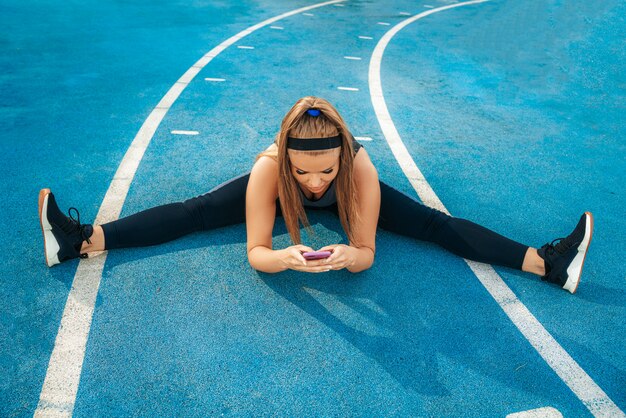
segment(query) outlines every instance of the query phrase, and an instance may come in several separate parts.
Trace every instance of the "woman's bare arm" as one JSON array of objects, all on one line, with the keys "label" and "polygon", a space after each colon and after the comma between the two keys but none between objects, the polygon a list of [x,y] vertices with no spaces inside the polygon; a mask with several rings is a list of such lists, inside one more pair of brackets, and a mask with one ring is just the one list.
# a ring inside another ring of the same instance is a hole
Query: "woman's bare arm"
[{"label": "woman's bare arm", "polygon": [[370,268],[374,261],[375,252],[376,248],[375,243],[375,238],[380,208],[380,187],[377,170],[363,147],[357,154],[354,163],[354,176],[359,198],[359,209],[361,216],[361,222],[353,226],[355,233],[355,237],[359,244],[358,248],[352,241],[350,245],[358,250],[356,263],[346,269],[350,271],[356,273]]},{"label": "woman's bare arm", "polygon": [[272,250],[272,232],[275,220],[277,191],[277,163],[269,157],[262,157],[253,165],[246,191],[246,215],[247,247],[248,259],[251,266],[257,270],[269,273],[279,272],[287,269],[282,264],[276,252]]}]

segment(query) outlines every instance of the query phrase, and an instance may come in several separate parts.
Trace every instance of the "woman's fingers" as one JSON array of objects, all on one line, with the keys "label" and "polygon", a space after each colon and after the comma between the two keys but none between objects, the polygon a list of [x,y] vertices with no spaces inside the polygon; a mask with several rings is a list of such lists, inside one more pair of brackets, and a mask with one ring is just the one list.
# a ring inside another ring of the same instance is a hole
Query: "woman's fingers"
[{"label": "woman's fingers", "polygon": [[290,247],[286,261],[290,269],[303,272],[316,273],[327,272],[331,270],[340,270],[346,266],[345,251],[341,246],[331,246],[324,247],[329,250],[333,253],[328,258],[313,260],[306,260],[301,253],[309,251],[315,251],[310,247],[300,244]]},{"label": "woman's fingers", "polygon": [[326,272],[330,270],[331,269],[327,266],[295,266],[294,269],[298,271],[313,273],[317,273]]},{"label": "woman's fingers", "polygon": [[342,247],[338,246],[336,246],[332,254],[326,259],[325,259],[327,263],[332,264],[334,264],[340,262],[344,255],[344,251]]}]

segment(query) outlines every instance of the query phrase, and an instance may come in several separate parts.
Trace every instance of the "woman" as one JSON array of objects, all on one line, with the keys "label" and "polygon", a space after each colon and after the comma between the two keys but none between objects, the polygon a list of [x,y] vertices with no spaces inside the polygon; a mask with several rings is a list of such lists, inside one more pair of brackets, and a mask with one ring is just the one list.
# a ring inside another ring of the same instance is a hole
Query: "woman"
[{"label": "woman", "polygon": [[[258,155],[251,172],[235,178],[198,197],[181,202],[155,207],[103,225],[81,225],[77,209],[70,207],[69,218],[60,211],[49,189],[40,190],[39,211],[44,240],[46,263],[51,266],[76,257],[86,258],[89,252],[158,244],[178,238],[192,232],[246,222],[248,259],[253,268],[270,273],[291,269],[306,272],[321,272],[346,268],[352,272],[361,272],[373,264],[375,253],[375,234],[378,227],[400,234],[436,243],[459,256],[476,261],[510,267],[539,275],[545,281],[556,283],[572,293],[576,292],[593,229],[593,216],[588,212],[582,215],[574,231],[554,246],[556,240],[537,249],[516,242],[469,221],[452,217],[422,204],[378,180],[377,172],[364,148],[353,137],[336,109],[324,99],[309,96],[298,100],[285,116],[274,142],[267,150]],[[350,245],[336,244],[321,248],[332,253],[327,259],[306,260],[301,253],[314,250],[301,244],[299,223],[310,229],[304,207],[329,210],[338,215]],[[272,231],[276,215],[283,217],[294,245],[280,250],[272,250]],[[72,218],[72,208],[79,219]]]}]

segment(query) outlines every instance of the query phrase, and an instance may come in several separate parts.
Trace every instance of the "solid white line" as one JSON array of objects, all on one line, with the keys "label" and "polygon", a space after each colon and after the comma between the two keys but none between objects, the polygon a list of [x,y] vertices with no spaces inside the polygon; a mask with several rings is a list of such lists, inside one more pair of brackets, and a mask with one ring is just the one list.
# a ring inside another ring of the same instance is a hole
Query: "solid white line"
[{"label": "solid white line", "polygon": [[[493,268],[489,265],[465,260],[479,280],[529,342],[548,364],[584,404],[594,416],[609,417],[626,416],[617,406],[550,334],[515,295]],[[416,165],[404,144],[392,120],[383,95],[381,76],[381,62],[384,51],[392,38],[407,25],[431,14],[457,7],[481,3],[488,0],[477,0],[440,7],[420,13],[397,24],[382,37],[375,48],[370,61],[369,72],[369,84],[372,103],[383,134],[400,166],[423,202],[427,205],[449,213]]]},{"label": "solid white line", "polygon": [[360,60],[363,58],[351,56],[344,56],[345,59],[352,60]]},{"label": "solid white line", "polygon": [[179,130],[173,130],[172,129],[171,134],[178,135],[197,135],[200,133],[197,131]]},{"label": "solid white line", "polygon": [[563,415],[556,409],[552,407],[544,407],[531,410],[514,413],[506,415],[506,418],[563,418]]},{"label": "solid white line", "polygon": [[358,141],[372,141],[372,138],[370,137],[356,137],[354,138]]},{"label": "solid white line", "polygon": [[250,46],[237,46],[237,48],[242,49],[255,49],[254,47]]},{"label": "solid white line", "polygon": [[372,40],[374,38],[367,36],[358,36],[359,40],[360,39]]},{"label": "solid white line", "polygon": [[[80,260],[63,313],[43,384],[37,408],[34,413],[34,417],[71,417],[74,407],[84,359],[86,345],[91,325],[95,303],[107,253],[103,252],[100,256]],[[118,219],[135,173],[154,134],[172,104],[197,73],[221,52],[249,34],[272,23],[305,11],[333,4],[343,0],[331,0],[287,12],[261,22],[238,33],[211,50],[193,65],[172,87],[150,114],[142,125],[123,158],[106,193],[95,220],[94,224],[104,224]]]},{"label": "solid white line", "polygon": [[203,80],[207,81],[218,82],[223,82],[226,80],[222,78],[206,78]]},{"label": "solid white line", "polygon": [[358,88],[348,87],[338,87],[339,90],[350,91],[359,91],[359,89]]}]

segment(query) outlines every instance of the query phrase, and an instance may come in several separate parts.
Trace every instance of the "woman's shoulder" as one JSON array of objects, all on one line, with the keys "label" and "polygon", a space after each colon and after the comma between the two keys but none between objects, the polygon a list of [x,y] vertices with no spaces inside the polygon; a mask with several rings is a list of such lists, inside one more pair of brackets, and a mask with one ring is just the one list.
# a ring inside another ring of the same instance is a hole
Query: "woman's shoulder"
[{"label": "woman's shoulder", "polygon": [[255,172],[264,177],[278,175],[278,161],[272,155],[268,155],[264,152],[258,156],[252,168],[252,172]]},{"label": "woman's shoulder", "polygon": [[251,170],[249,182],[249,192],[257,196],[261,196],[261,195],[274,200],[278,197],[278,175],[279,177],[278,163],[272,156],[262,155],[258,157]]},{"label": "woman's shoulder", "polygon": [[377,171],[366,150],[364,146],[356,155],[354,159],[353,168],[353,174],[357,181],[378,181],[378,175]]}]

